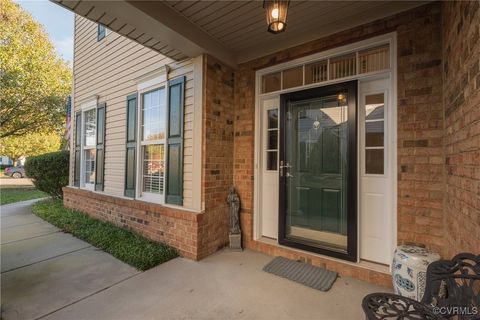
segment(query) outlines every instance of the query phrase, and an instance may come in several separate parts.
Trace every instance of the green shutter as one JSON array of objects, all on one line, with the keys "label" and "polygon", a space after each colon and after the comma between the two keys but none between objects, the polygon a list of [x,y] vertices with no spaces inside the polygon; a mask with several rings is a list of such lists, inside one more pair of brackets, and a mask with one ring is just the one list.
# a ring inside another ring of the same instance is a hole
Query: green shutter
[{"label": "green shutter", "polygon": [[75,157],[74,172],[74,186],[79,187],[80,185],[80,172],[81,150],[81,141],[82,137],[81,132],[81,121],[82,117],[81,112],[77,112],[76,114],[75,112],[75,146],[74,153]]},{"label": "green shutter", "polygon": [[125,190],[124,195],[128,197],[135,197],[136,173],[136,139],[137,135],[136,131],[137,121],[137,104],[138,94],[135,93],[127,97],[126,116],[126,158],[125,181]]},{"label": "green shutter", "polygon": [[104,177],[105,155],[105,144],[106,110],[106,103],[102,103],[97,106],[97,115],[96,138],[96,156],[95,189],[97,191],[104,191]]},{"label": "green shutter", "polygon": [[168,86],[168,119],[167,142],[167,158],[166,181],[166,203],[181,205],[183,204],[183,132],[185,77],[185,76],[169,81]]}]

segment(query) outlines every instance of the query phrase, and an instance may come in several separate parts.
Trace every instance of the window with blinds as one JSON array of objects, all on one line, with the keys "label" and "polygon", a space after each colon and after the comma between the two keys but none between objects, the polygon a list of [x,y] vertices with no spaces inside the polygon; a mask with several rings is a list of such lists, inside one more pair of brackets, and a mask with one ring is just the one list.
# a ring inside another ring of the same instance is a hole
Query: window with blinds
[{"label": "window with blinds", "polygon": [[342,78],[352,76],[356,74],[356,53],[339,57],[333,58],[329,60],[329,70],[330,80]]},{"label": "window with blinds", "polygon": [[142,173],[142,193],[164,194],[165,160],[165,152],[164,152],[166,124],[166,99],[165,86],[161,88],[151,91],[142,94],[141,142],[143,158]]},{"label": "window with blinds", "polygon": [[328,79],[328,67],[327,69],[328,61],[326,60],[306,65],[305,66],[305,84],[309,84],[321,82],[329,80]]},{"label": "window with blinds", "polygon": [[84,126],[83,130],[84,140],[83,148],[84,152],[84,158],[83,169],[84,175],[83,179],[84,187],[94,189],[95,177],[96,141],[96,108],[84,112]]},{"label": "window with blinds", "polygon": [[359,62],[360,70],[359,70],[361,74],[371,72],[382,70],[390,67],[390,56],[389,45],[382,46],[366,50],[359,52]]},{"label": "window with blinds", "polygon": [[351,77],[356,75],[382,71],[390,68],[390,44],[383,45],[374,47],[353,52],[339,56],[332,56],[330,58],[286,68],[285,70],[273,72],[262,76],[261,81],[261,93],[268,93],[316,83],[326,82],[327,81]]}]

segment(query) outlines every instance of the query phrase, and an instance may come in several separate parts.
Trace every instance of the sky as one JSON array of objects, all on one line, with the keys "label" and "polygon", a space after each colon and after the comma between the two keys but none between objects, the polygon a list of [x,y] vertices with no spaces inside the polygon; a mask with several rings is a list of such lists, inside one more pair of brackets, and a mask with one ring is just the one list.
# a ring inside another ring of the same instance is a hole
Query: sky
[{"label": "sky", "polygon": [[36,21],[43,25],[45,30],[48,34],[55,47],[58,54],[72,66],[73,62],[73,30],[74,16],[72,12],[62,7],[47,0],[13,0],[17,3],[25,10],[31,14]]}]

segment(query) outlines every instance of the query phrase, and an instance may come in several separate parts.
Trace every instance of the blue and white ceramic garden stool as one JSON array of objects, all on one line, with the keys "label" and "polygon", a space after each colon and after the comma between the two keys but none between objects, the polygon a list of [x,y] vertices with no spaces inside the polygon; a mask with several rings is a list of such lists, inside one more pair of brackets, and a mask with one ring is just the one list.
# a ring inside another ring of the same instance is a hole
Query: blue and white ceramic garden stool
[{"label": "blue and white ceramic garden stool", "polygon": [[422,298],[425,290],[426,280],[426,272],[429,264],[440,259],[440,256],[436,253],[431,252],[424,248],[410,245],[403,245],[397,247],[394,254],[392,269],[393,269],[392,277],[394,290],[396,294],[420,301]]}]

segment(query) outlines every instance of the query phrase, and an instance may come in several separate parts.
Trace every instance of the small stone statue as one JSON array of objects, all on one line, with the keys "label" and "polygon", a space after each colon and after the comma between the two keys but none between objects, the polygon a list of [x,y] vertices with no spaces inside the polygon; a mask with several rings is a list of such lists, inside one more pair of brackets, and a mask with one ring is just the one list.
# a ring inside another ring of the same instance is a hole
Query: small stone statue
[{"label": "small stone statue", "polygon": [[229,205],[229,220],[230,234],[239,234],[240,232],[239,218],[240,200],[233,186],[231,186],[229,190],[229,194],[227,198],[227,202]]},{"label": "small stone statue", "polygon": [[242,251],[242,246],[240,225],[239,218],[240,200],[238,195],[235,191],[234,187],[232,186],[229,191],[229,194],[227,198],[227,202],[229,206],[229,246],[231,250],[238,251]]}]

